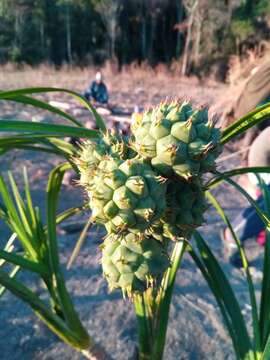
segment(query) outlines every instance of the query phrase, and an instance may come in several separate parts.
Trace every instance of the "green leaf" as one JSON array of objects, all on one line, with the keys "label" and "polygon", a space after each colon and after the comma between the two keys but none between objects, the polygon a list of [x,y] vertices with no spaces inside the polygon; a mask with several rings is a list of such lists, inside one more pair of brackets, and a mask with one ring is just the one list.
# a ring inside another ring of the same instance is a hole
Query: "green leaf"
[{"label": "green leaf", "polygon": [[86,223],[73,250],[71,256],[67,265],[67,269],[71,269],[70,268],[77,257],[80,251],[82,246],[84,243],[87,236],[87,234],[93,223],[91,216]]},{"label": "green leaf", "polygon": [[[13,244],[17,237],[17,234],[15,233],[13,233],[10,237],[5,246],[3,250],[4,250],[4,251],[9,253],[13,251],[14,247],[14,245]],[[2,259],[0,259],[0,267],[4,265],[6,262],[6,260]]]},{"label": "green leaf", "polygon": [[97,127],[102,131],[105,132],[106,130],[106,126],[102,118],[97,112],[91,103],[90,103],[81,95],[80,94],[73,91],[61,88],[44,87],[40,87],[38,88],[26,88],[14,90],[6,91],[2,91],[0,94],[0,99],[4,99],[6,100],[11,99],[18,96],[31,94],[35,94],[53,92],[61,92],[66,93],[72,96],[77,100],[87,109],[92,113],[95,119]]},{"label": "green leaf", "polygon": [[[25,104],[26,105],[30,105],[40,109],[46,110],[52,113],[62,117],[76,125],[80,127],[84,126],[72,116],[69,114],[45,102],[31,97],[22,95],[18,95],[11,98],[9,97],[8,96],[6,100],[12,101]],[[5,97],[1,99],[5,100]]]},{"label": "green leaf", "polygon": [[0,193],[2,197],[5,206],[7,210],[7,214],[0,214],[3,218],[8,224],[11,229],[16,233],[22,244],[25,250],[30,256],[32,260],[36,261],[38,258],[38,254],[34,244],[31,242],[31,238],[22,224],[21,220],[18,213],[15,205],[7,187],[4,180],[2,176],[0,176]]},{"label": "green leaf", "polygon": [[[0,147],[2,154],[6,153],[8,151],[16,149],[14,148],[21,149],[32,150],[37,151],[41,151],[63,156],[68,157],[72,156],[76,151],[75,147],[71,144],[61,139],[54,137],[51,135],[47,136],[46,134],[42,135],[32,134],[22,134],[15,136],[7,136],[0,138]],[[36,144],[43,144],[48,147],[41,147]]]},{"label": "green leaf", "polygon": [[28,221],[28,218],[26,212],[26,208],[23,200],[19,192],[18,188],[14,179],[11,172],[8,172],[9,179],[14,198],[17,206],[18,212],[19,212],[22,224],[22,226],[25,230],[30,238],[32,238],[32,230],[30,225]]},{"label": "green leaf", "polygon": [[259,123],[265,120],[269,119],[270,113],[270,107],[269,103],[266,104],[257,108],[232,124],[223,130],[225,131],[222,132],[221,143],[223,144],[227,143],[227,142],[246,131],[246,130]]},{"label": "green leaf", "polygon": [[240,307],[231,286],[218,262],[212,253],[210,249],[202,237],[198,232],[194,232],[194,236],[200,255],[201,260],[207,270],[207,273],[211,280],[211,285],[215,290],[214,294],[219,297],[219,303],[221,301],[226,311],[229,316],[231,327],[235,335],[234,336],[235,345],[237,345],[236,349],[239,354],[241,359],[245,359],[250,353],[252,349],[244,318],[243,318]]},{"label": "green leaf", "polygon": [[226,326],[233,343],[235,354],[237,359],[241,359],[237,335],[234,330],[233,325],[228,314],[226,306],[223,301],[222,293],[216,283],[215,279],[212,278],[208,271],[207,267],[201,259],[201,257],[197,255],[193,248],[189,244],[188,250],[193,260],[198,268],[201,272],[213,294],[214,295],[222,315]]},{"label": "green leaf", "polygon": [[15,265],[17,265],[26,270],[28,270],[39,274],[43,277],[47,277],[47,273],[46,269],[43,265],[43,264],[32,261],[15,254],[0,249],[0,259],[4,259],[6,261]]},{"label": "green leaf", "polygon": [[5,154],[9,151],[14,151],[12,150],[17,149],[29,151],[34,151],[43,152],[51,154],[59,155],[59,151],[58,151],[45,147],[33,145],[22,145],[18,144],[13,146],[14,145],[7,146],[3,149],[0,149],[0,155],[4,155]]},{"label": "green leaf", "polygon": [[270,167],[241,167],[243,168],[239,168],[227,171],[222,173],[218,173],[218,175],[208,181],[208,182],[205,186],[206,189],[211,189],[218,185],[219,185],[227,178],[244,174],[251,173],[257,174],[264,173],[270,173]]},{"label": "green leaf", "polygon": [[167,327],[168,323],[170,306],[171,300],[172,298],[177,271],[178,270],[184,253],[186,248],[186,243],[183,241],[177,241],[174,246],[174,248],[171,257],[171,265],[164,275],[161,283],[160,290],[158,297],[157,312],[157,321],[159,325],[154,337],[155,340],[153,352],[153,359],[158,360],[162,360],[166,338]]},{"label": "green leaf", "polygon": [[236,188],[249,202],[254,208],[256,211],[258,215],[265,225],[268,230],[270,230],[270,220],[266,213],[261,210],[258,206],[256,202],[244,189],[231,179],[230,178],[226,178],[226,180],[224,180]]},{"label": "green leaf", "polygon": [[80,213],[84,210],[84,207],[74,207],[69,209],[68,209],[57,215],[56,220],[56,224],[59,224],[70,217],[76,215]]},{"label": "green leaf", "polygon": [[26,121],[10,120],[0,120],[0,132],[14,132],[18,133],[22,132],[27,133],[35,133],[42,134],[46,137],[53,136],[51,135],[64,137],[68,136],[87,138],[97,138],[99,133],[95,130],[91,130],[83,128],[75,127],[64,125],[60,125],[40,123],[35,123]]},{"label": "green leaf", "polygon": [[23,176],[24,180],[25,188],[26,201],[28,210],[28,215],[30,218],[32,222],[32,227],[37,228],[37,222],[36,215],[32,200],[29,183],[27,171],[25,166],[23,169]]},{"label": "green leaf", "polygon": [[133,299],[135,312],[136,314],[138,330],[139,344],[139,358],[144,359],[150,359],[151,355],[151,342],[152,338],[151,336],[151,332],[149,328],[149,321],[145,302],[144,300],[144,296],[140,294],[136,294]]},{"label": "green leaf", "polygon": [[[20,268],[19,266],[15,266],[9,274],[10,279],[11,278],[14,278],[17,274],[19,272]],[[0,297],[2,297],[5,293],[7,289],[5,288],[7,287],[1,286],[0,289]]]},{"label": "green leaf", "polygon": [[212,204],[230,231],[238,248],[239,253],[241,258],[247,281],[252,312],[253,330],[256,347],[256,351],[260,352],[261,348],[261,335],[259,323],[258,312],[256,297],[254,286],[250,272],[249,267],[248,261],[243,247],[239,239],[234,231],[230,221],[217,200],[210,192],[205,192],[208,199]]},{"label": "green leaf", "polygon": [[[260,317],[260,323],[262,338],[262,342],[263,346],[265,346],[269,337],[270,333],[270,304],[269,300],[270,288],[270,233],[266,228],[266,242],[264,246],[263,276],[261,292]],[[264,199],[265,205],[266,214],[270,214],[270,196],[268,188],[260,178],[260,184],[262,191]]]},{"label": "green leaf", "polygon": [[269,334],[264,350],[261,360],[269,360],[270,358],[270,334]]},{"label": "green leaf", "polygon": [[[64,172],[72,166],[66,163],[58,166],[52,173],[48,185],[48,195],[47,206],[48,212],[52,217],[48,216],[47,233],[41,222],[38,208],[34,209],[31,196],[26,170],[24,168],[25,191],[26,201],[24,202],[19,192],[16,184],[11,174],[9,175],[14,197],[16,201],[16,207],[10,195],[2,177],[0,177],[0,190],[6,209],[3,205],[0,212],[10,226],[17,234],[25,248],[26,252],[25,257],[12,253],[12,246],[15,235],[8,242],[4,250],[0,250],[0,259],[12,265],[17,265],[10,274],[0,270],[0,294],[3,294],[6,289],[11,291],[15,295],[30,305],[36,313],[47,325],[52,330],[63,340],[67,343],[76,348],[83,349],[89,346],[89,337],[86,331],[83,327],[74,308],[70,297],[65,286],[65,282],[60,269],[56,233],[56,223],[64,220],[73,214],[78,212],[77,208],[69,209],[62,213],[56,216],[56,208]],[[50,294],[50,301],[53,312],[30,290],[13,278],[19,270],[24,269],[37,274],[43,279]],[[33,253],[34,257],[29,250],[34,242]],[[34,253],[37,246],[38,253]],[[48,262],[48,254],[50,257]]]},{"label": "green leaf", "polygon": [[58,152],[60,151],[66,156],[69,158],[74,155],[76,151],[77,151],[75,146],[71,144],[64,140],[56,138],[47,137],[42,139],[39,141],[47,145],[53,146],[53,148],[56,148]]},{"label": "green leaf", "polygon": [[71,168],[71,164],[65,163],[57,166],[51,171],[47,187],[47,234],[50,263],[53,274],[53,278],[61,305],[61,309],[70,328],[75,329],[78,333],[85,334],[85,331],[74,308],[66,287],[63,275],[60,268],[59,255],[57,242],[56,225],[56,212],[59,198],[59,194],[61,187],[63,178],[65,171]]}]

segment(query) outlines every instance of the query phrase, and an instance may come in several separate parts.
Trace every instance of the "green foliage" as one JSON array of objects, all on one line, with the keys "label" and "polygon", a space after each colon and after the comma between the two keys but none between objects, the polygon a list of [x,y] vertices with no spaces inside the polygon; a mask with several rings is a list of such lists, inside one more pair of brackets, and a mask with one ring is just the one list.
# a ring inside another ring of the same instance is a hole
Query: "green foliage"
[{"label": "green foliage", "polygon": [[248,37],[254,34],[255,28],[251,20],[249,19],[245,20],[236,20],[232,21],[231,26],[231,30],[233,35],[238,38],[242,41],[246,40]]},{"label": "green foliage", "polygon": [[[29,305],[47,326],[54,332],[64,341],[74,347],[80,349],[84,349],[90,347],[90,341],[87,333],[83,327],[75,311],[70,297],[67,291],[59,263],[56,233],[57,213],[56,215],[57,202],[64,172],[71,167],[69,164],[62,164],[52,171],[48,184],[47,208],[48,210],[47,223],[45,227],[40,220],[40,209],[33,206],[28,180],[26,172],[24,173],[25,185],[25,201],[19,192],[17,185],[11,173],[9,173],[10,192],[3,177],[0,175],[0,194],[2,203],[1,207],[0,216],[7,224],[13,233],[17,235],[23,249],[23,255],[17,255],[10,240],[2,251],[0,249],[1,268],[0,273],[1,295],[3,295],[5,288]],[[44,284],[49,294],[50,300],[50,306],[29,288],[24,285],[20,280],[14,279],[14,275],[19,271],[28,270],[38,275]],[[10,264],[13,269],[9,274],[6,270],[5,265]],[[71,216],[73,212],[69,212]]]},{"label": "green foliage", "polygon": [[267,27],[264,23],[265,19],[270,13],[270,8],[269,1],[265,0],[260,0],[256,1],[250,0],[246,0],[241,3],[241,5],[234,10],[231,23],[231,31],[233,36],[241,43],[251,38],[255,39],[255,38],[259,39],[264,37],[264,33]]}]

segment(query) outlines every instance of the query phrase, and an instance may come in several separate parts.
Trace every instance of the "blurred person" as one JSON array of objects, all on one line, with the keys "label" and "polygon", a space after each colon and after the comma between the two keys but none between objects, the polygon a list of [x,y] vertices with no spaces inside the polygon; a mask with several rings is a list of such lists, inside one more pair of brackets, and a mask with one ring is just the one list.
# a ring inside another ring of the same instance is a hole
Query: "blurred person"
[{"label": "blurred person", "polygon": [[86,91],[85,90],[84,97],[88,100],[93,100],[98,103],[103,104],[107,104],[109,99],[108,91],[103,79],[102,75],[100,71],[98,71],[95,76],[95,80],[94,80]]},{"label": "blurred person", "polygon": [[[256,238],[259,245],[264,245],[265,241],[265,225],[258,215],[253,206],[248,206],[240,212],[238,216],[232,221],[232,226],[241,243],[244,243],[247,239]],[[248,153],[247,162],[249,167],[259,166],[270,167],[270,128],[269,126],[261,132],[255,139],[252,144]],[[227,228],[221,232],[226,260],[227,259],[234,267],[242,267],[241,259],[237,247],[230,230]],[[245,181],[242,185],[247,190],[255,194],[255,199],[258,206],[262,209],[264,209],[264,200],[259,185],[257,176],[253,173],[249,173]],[[260,173],[260,178],[264,181],[267,186],[267,188],[270,192],[270,173]]]}]

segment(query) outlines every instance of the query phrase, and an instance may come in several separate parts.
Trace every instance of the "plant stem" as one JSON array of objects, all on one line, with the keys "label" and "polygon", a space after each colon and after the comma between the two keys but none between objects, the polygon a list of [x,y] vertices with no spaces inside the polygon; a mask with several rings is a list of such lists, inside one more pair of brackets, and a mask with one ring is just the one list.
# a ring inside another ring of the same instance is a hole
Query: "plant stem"
[{"label": "plant stem", "polygon": [[177,272],[183,255],[185,251],[186,245],[185,241],[178,241],[175,245],[172,253],[171,260],[171,266],[164,276],[162,281],[159,295],[157,301],[157,310],[155,315],[156,325],[154,336],[154,340],[153,349],[151,356],[151,360],[162,360],[163,356],[166,339],[167,326],[168,324],[170,306]]},{"label": "plant stem", "polygon": [[145,300],[144,295],[139,294],[134,296],[134,304],[138,325],[139,348],[139,359],[142,360],[151,359],[151,330],[149,325],[149,321],[147,311],[147,307],[145,303]]}]

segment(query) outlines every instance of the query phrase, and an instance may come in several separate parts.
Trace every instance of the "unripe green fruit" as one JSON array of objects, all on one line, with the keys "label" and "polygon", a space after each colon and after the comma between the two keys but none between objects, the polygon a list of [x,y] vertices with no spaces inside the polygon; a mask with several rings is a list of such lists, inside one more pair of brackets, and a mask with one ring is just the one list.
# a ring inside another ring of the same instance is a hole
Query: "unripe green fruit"
[{"label": "unripe green fruit", "polygon": [[172,182],[168,184],[167,199],[167,209],[165,214],[162,218],[163,228],[163,235],[173,240],[180,238],[188,238],[193,234],[194,229],[202,225],[204,219],[203,218],[204,213],[207,208],[207,204],[201,182],[197,179],[188,182],[184,181]]},{"label": "unripe green fruit", "polygon": [[91,182],[91,179],[95,170],[104,156],[110,156],[114,158],[122,159],[126,159],[131,158],[135,155],[134,151],[129,147],[127,139],[123,137],[118,134],[108,132],[105,134],[101,134],[98,138],[91,140],[87,140],[81,145],[77,155],[74,159],[74,161],[78,168],[80,173],[80,184],[85,187],[88,187]]},{"label": "unripe green fruit", "polygon": [[110,290],[121,288],[124,296],[126,294],[131,297],[135,294],[144,292],[148,287],[159,279],[170,264],[168,256],[163,244],[150,237],[148,238],[140,239],[135,235],[131,233],[119,236],[115,235],[108,236],[102,246],[102,260],[101,260],[104,276],[108,283]]},{"label": "unripe green fruit", "polygon": [[142,117],[138,118],[131,128],[135,138],[134,146],[139,154],[144,158],[151,159],[151,163],[159,172],[168,177],[175,174],[186,179],[199,175],[204,172],[213,170],[215,166],[215,160],[221,151],[220,140],[220,130],[214,127],[212,122],[208,117],[208,112],[207,108],[193,109],[189,102],[175,102],[162,104],[151,110],[145,112]]},{"label": "unripe green fruit", "polygon": [[97,168],[88,191],[93,218],[99,223],[104,224],[108,232],[119,233],[127,230],[136,233],[141,233],[150,229],[152,224],[161,218],[165,211],[166,205],[166,183],[164,183],[164,179],[160,177],[152,170],[150,166],[137,159],[123,161],[107,157],[102,160]]}]

